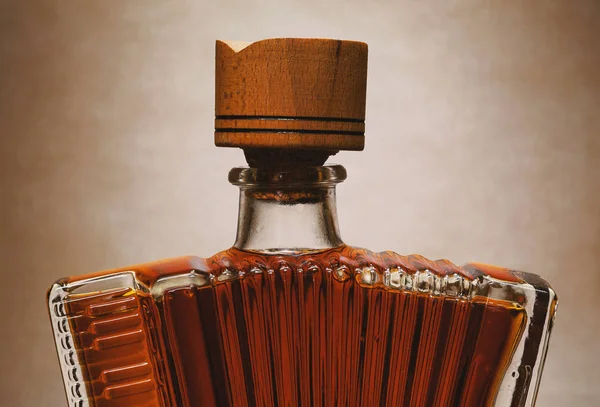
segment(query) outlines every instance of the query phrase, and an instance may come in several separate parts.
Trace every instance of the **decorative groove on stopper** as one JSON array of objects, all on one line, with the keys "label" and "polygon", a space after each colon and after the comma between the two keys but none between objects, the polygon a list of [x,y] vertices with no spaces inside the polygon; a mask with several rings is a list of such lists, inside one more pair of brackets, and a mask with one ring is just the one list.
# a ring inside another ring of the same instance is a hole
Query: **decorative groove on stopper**
[{"label": "decorative groove on stopper", "polygon": [[215,144],[219,146],[250,148],[273,148],[327,150],[362,150],[364,146],[367,57],[367,45],[361,42],[324,39],[279,38],[264,40],[252,43],[216,41]]}]

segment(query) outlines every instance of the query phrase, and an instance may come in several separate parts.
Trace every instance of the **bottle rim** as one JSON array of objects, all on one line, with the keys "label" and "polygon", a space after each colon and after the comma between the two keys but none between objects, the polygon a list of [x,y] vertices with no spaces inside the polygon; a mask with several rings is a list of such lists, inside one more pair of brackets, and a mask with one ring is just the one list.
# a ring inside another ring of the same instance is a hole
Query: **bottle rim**
[{"label": "bottle rim", "polygon": [[229,175],[229,182],[234,185],[244,187],[264,187],[313,186],[333,185],[342,182],[346,179],[347,175],[346,169],[342,165],[334,164],[329,165],[306,167],[298,167],[289,169],[279,170],[244,167],[236,167],[230,170]]}]

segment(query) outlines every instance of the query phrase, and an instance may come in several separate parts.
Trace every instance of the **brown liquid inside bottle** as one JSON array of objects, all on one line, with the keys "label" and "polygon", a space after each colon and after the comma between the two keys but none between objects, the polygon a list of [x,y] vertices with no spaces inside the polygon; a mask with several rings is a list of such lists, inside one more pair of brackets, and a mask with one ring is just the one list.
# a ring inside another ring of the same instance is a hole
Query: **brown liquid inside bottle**
[{"label": "brown liquid inside bottle", "polygon": [[[526,322],[525,311],[513,303],[483,298],[432,294],[431,286],[426,293],[416,286],[438,280],[417,274],[421,269],[439,278],[460,273],[461,281],[477,278],[447,262],[430,262],[420,257],[403,257],[388,252],[379,254],[345,246],[320,252],[284,255],[260,254],[231,249],[205,260],[206,274],[213,280],[211,284],[168,288],[157,301],[140,292],[114,291],[69,300],[69,312],[79,354],[85,360],[87,380],[98,407],[141,406],[411,406],[467,406],[478,407],[491,405]],[[392,290],[383,281],[395,267],[412,271],[416,291]],[[175,259],[167,273],[175,275],[189,271],[179,268]],[[163,262],[160,270],[145,270],[146,278],[154,278],[166,267]]]}]

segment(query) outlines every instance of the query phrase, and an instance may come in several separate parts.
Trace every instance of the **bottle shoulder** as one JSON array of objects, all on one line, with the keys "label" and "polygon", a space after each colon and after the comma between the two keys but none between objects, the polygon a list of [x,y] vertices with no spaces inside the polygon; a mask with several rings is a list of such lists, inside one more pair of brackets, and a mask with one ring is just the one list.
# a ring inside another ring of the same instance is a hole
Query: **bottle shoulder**
[{"label": "bottle shoulder", "polygon": [[362,248],[344,245],[339,247],[321,251],[268,253],[244,251],[233,248],[218,253],[204,260],[208,272],[218,280],[225,280],[229,277],[244,275],[248,273],[270,273],[291,270],[299,270],[303,272],[321,271],[331,273],[338,279],[345,280],[353,279],[361,285],[380,286],[395,289],[406,289],[423,293],[438,294],[456,294],[467,296],[474,293],[466,292],[477,286],[496,285],[529,285],[537,289],[552,289],[546,280],[534,274],[486,264],[474,262],[459,266],[446,259],[432,260],[418,254],[402,255],[392,251],[375,252]]},{"label": "bottle shoulder", "polygon": [[205,270],[206,266],[205,259],[197,256],[181,256],[125,266],[62,278],[56,281],[53,286],[77,285],[84,281],[99,281],[107,277],[129,275],[137,281],[137,283],[151,288],[159,279],[171,277],[197,270]]},{"label": "bottle shoulder", "polygon": [[445,295],[468,298],[479,295],[488,296],[491,288],[509,286],[526,286],[538,290],[550,291],[556,296],[547,281],[535,274],[474,262],[459,266],[446,259],[432,260],[418,254],[402,255],[392,251],[376,252],[357,247],[343,245],[332,249],[313,251],[300,251],[256,252],[230,248],[205,258],[197,256],[182,256],[60,279],[48,291],[49,297],[54,287],[71,287],[70,291],[77,291],[77,287],[85,285],[85,291],[101,291],[116,286],[127,286],[159,297],[165,290],[179,286],[195,285],[200,286],[219,284],[254,274],[296,272],[308,274],[318,272],[332,273],[334,280],[343,281],[352,280],[362,286],[414,292],[433,295]]}]

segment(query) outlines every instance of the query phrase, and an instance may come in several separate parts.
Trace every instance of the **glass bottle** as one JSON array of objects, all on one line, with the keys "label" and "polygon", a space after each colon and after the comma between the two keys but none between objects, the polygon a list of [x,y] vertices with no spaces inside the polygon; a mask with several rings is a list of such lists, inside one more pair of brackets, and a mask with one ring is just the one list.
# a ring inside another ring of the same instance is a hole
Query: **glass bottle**
[{"label": "glass bottle", "polygon": [[335,186],[347,177],[342,165],[324,165],[328,156],[340,150],[363,149],[367,45],[358,42],[315,39],[276,39],[247,44],[217,42],[216,145],[244,148],[249,167],[232,169],[228,180],[241,189],[237,236],[233,247],[208,258],[182,257],[59,280],[49,289],[48,304],[69,406],[119,407],[274,406],[502,406],[534,406],[557,303],[556,294],[544,280],[536,275],[480,264],[455,265],[446,260],[431,261],[419,255],[404,256],[391,252],[377,253],[343,244],[336,217]]}]

